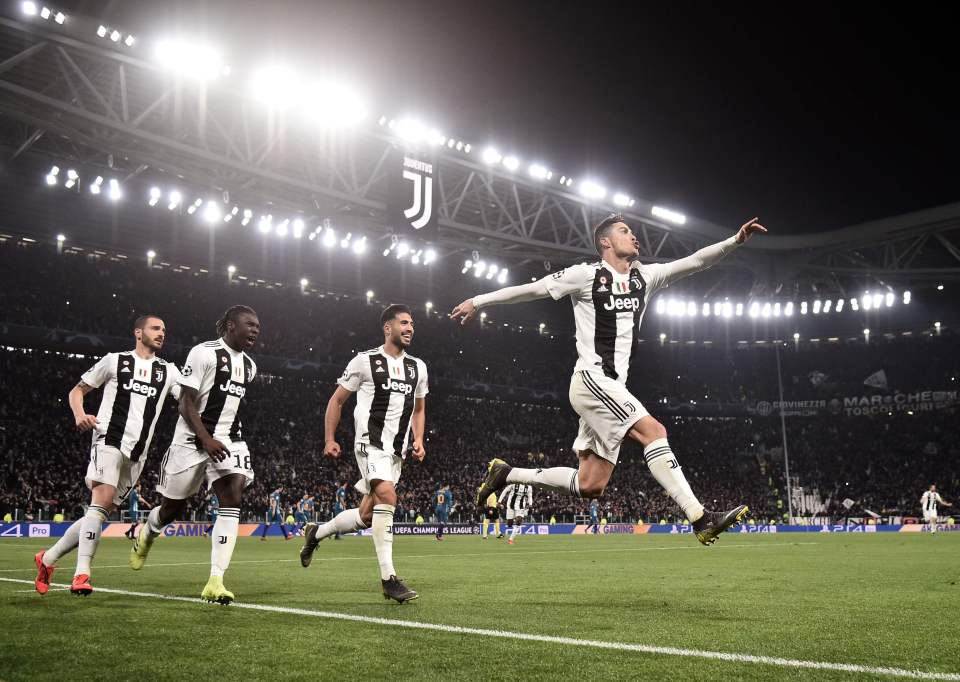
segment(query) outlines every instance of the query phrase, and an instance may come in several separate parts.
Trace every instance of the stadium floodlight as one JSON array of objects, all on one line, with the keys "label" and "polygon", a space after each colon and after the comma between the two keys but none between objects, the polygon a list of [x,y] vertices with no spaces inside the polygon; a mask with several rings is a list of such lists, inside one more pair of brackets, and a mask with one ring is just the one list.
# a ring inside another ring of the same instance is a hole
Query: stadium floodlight
[{"label": "stadium floodlight", "polygon": [[234,275],[238,269],[233,265],[232,264],[228,266],[227,270],[229,275]]},{"label": "stadium floodlight", "polygon": [[710,305],[707,301],[702,304],[702,308],[701,313],[703,317],[707,317],[710,315],[711,309]]},{"label": "stadium floodlight", "polygon": [[780,317],[781,315],[781,303],[779,302],[775,302],[773,306],[773,316],[776,317]]},{"label": "stadium floodlight", "polygon": [[542,165],[538,164],[531,164],[528,169],[529,175],[535,179],[542,180],[548,179],[549,172],[547,168]]},{"label": "stadium floodlight", "polygon": [[224,74],[225,67],[217,50],[210,46],[183,38],[172,38],[162,40],[156,44],[155,58],[166,69],[177,72],[181,75],[207,80]]},{"label": "stadium floodlight", "polygon": [[754,318],[758,317],[760,313],[760,305],[756,300],[750,304],[749,311],[749,317]]},{"label": "stadium floodlight", "polygon": [[838,299],[836,303],[835,310],[836,313],[840,313],[842,310],[845,304],[845,299],[841,298],[839,299]]},{"label": "stadium floodlight", "polygon": [[939,321],[935,321],[937,322],[934,322],[934,327],[938,335],[940,332],[941,328],[941,324]]},{"label": "stadium floodlight", "polygon": [[99,25],[96,31],[96,35],[99,37],[104,38],[107,34],[107,29],[103,24]]},{"label": "stadium floodlight", "polygon": [[893,292],[888,292],[885,296],[885,303],[886,307],[892,307],[894,304],[894,296]]},{"label": "stadium floodlight", "polygon": [[659,335],[659,339],[662,345],[666,338],[666,334],[662,332]]},{"label": "stadium floodlight", "polygon": [[903,304],[908,305],[911,301],[911,293],[908,289],[903,292],[902,298]]},{"label": "stadium floodlight", "polygon": [[869,340],[870,330],[869,328],[865,328],[864,330],[863,328],[863,334],[866,340]]},{"label": "stadium floodlight", "polygon": [[861,299],[861,305],[864,310],[870,310],[872,306],[872,298],[868,291]]},{"label": "stadium floodlight", "polygon": [[813,314],[818,314],[821,312],[822,304],[821,300],[818,299],[813,302],[812,310]]},{"label": "stadium floodlight", "polygon": [[41,18],[45,19],[49,19],[51,15],[51,11],[48,7],[44,6],[43,6],[40,12],[40,14]]},{"label": "stadium floodlight", "polygon": [[222,212],[218,203],[213,200],[208,200],[204,208],[202,216],[205,222],[212,224],[218,221],[222,218]]},{"label": "stadium floodlight", "polygon": [[455,145],[456,142],[454,138],[449,138],[446,143],[448,148],[453,149]]},{"label": "stadium floodlight", "polygon": [[666,304],[663,298],[658,297],[655,307],[656,313],[661,315],[665,313],[666,308]]},{"label": "stadium floodlight", "polygon": [[57,171],[57,173],[52,172],[48,173],[45,177],[45,181],[48,186],[53,186],[57,184],[57,174],[59,170],[55,165],[53,169]]},{"label": "stadium floodlight", "polygon": [[176,190],[172,190],[168,195],[168,201],[167,206],[168,210],[174,210],[181,204],[182,200],[182,196],[180,192]]},{"label": "stadium floodlight", "polygon": [[629,206],[631,201],[629,196],[623,193],[617,192],[613,197],[613,203],[617,206],[625,207]]},{"label": "stadium floodlight", "polygon": [[352,248],[353,254],[360,255],[366,252],[367,244],[367,236],[362,236],[361,238],[353,242]]},{"label": "stadium floodlight", "polygon": [[457,141],[455,147],[456,151],[462,151],[464,148],[464,143],[461,141]]},{"label": "stadium floodlight", "polygon": [[486,264],[482,261],[477,261],[473,266],[474,273],[474,277],[479,278],[483,275],[486,268]]},{"label": "stadium floodlight", "polygon": [[830,312],[832,305],[832,299],[827,299],[824,304],[822,309],[824,314],[826,314]]},{"label": "stadium floodlight", "polygon": [[794,305],[792,301],[788,301],[785,305],[783,310],[784,316],[788,317],[792,317],[794,309]]},{"label": "stadium floodlight", "polygon": [[484,151],[482,156],[483,162],[490,164],[494,164],[498,163],[502,160],[502,156],[495,148],[491,147],[487,147]]},{"label": "stadium floodlight", "polygon": [[765,302],[762,307],[761,314],[763,318],[767,318],[771,317],[771,305],[769,302]]},{"label": "stadium floodlight", "polygon": [[156,252],[152,249],[151,249],[146,252],[146,253],[148,260],[152,260],[157,256]]},{"label": "stadium floodlight", "polygon": [[687,316],[692,317],[696,316],[697,307],[695,301],[688,301],[686,309]]},{"label": "stadium floodlight", "polygon": [[241,221],[241,225],[244,226],[248,225],[252,218],[253,214],[252,210],[248,209],[243,209],[243,216]]},{"label": "stadium floodlight", "polygon": [[735,308],[735,314],[739,317],[743,315],[744,306],[742,302],[737,302]]},{"label": "stadium floodlight", "polygon": [[419,251],[414,252],[411,258],[411,263],[414,265],[419,265],[421,258],[421,250],[417,250]]},{"label": "stadium floodlight", "polygon": [[302,278],[300,279],[300,283],[301,289],[302,289],[307,287],[309,282],[307,278]]},{"label": "stadium floodlight", "polygon": [[124,43],[127,47],[131,47],[133,46],[135,42],[135,38],[132,34],[128,34],[125,39]]},{"label": "stadium floodlight", "polygon": [[149,193],[148,205],[152,207],[156,205],[159,201],[162,193],[159,187],[154,186],[150,188]]},{"label": "stadium floodlight", "polygon": [[66,239],[65,235],[61,233],[56,236],[56,240],[58,244],[62,244]]},{"label": "stadium floodlight", "polygon": [[685,224],[686,220],[686,216],[683,214],[663,207],[653,206],[651,210],[651,214],[657,217],[679,225]]},{"label": "stadium floodlight", "polygon": [[511,155],[504,157],[503,162],[502,162],[505,167],[512,172],[517,170],[520,162],[516,156]]},{"label": "stadium floodlight", "polygon": [[850,304],[853,311],[855,312],[859,311],[859,304],[858,299],[854,298],[850,298]]},{"label": "stadium floodlight", "polygon": [[724,301],[721,306],[721,313],[722,317],[726,319],[730,319],[733,315],[733,305],[728,301]]},{"label": "stadium floodlight", "polygon": [[110,178],[108,185],[109,187],[108,191],[108,195],[109,199],[113,201],[117,201],[122,198],[122,191],[118,180],[114,178]]},{"label": "stadium floodlight", "polygon": [[54,16],[54,20],[56,24],[62,25],[65,23],[66,17],[64,13],[58,11]]},{"label": "stadium floodlight", "polygon": [[428,248],[425,252],[423,261],[425,266],[426,265],[430,264],[436,260],[437,255],[436,250],[432,248]]},{"label": "stadium floodlight", "polygon": [[368,301],[372,299],[373,298],[375,294],[372,290],[368,290],[365,295]]},{"label": "stadium floodlight", "polygon": [[800,305],[800,314],[805,316],[808,312],[808,302],[806,301],[802,301]]},{"label": "stadium floodlight", "polygon": [[66,175],[67,178],[64,183],[65,188],[69,189],[76,185],[79,176],[76,170],[72,169],[68,169]]},{"label": "stadium floodlight", "polygon": [[327,227],[324,233],[323,241],[322,242],[324,247],[331,248],[336,244],[336,234],[333,228]]},{"label": "stadium floodlight", "polygon": [[21,3],[21,11],[25,14],[29,16],[36,16],[38,13],[38,11],[36,3],[28,0]]},{"label": "stadium floodlight", "polygon": [[943,291],[944,289],[944,285],[942,284],[938,284],[936,288],[937,288],[938,291]]},{"label": "stadium floodlight", "polygon": [[798,341],[800,337],[799,333],[798,332],[794,332],[793,337],[794,341]]},{"label": "stadium floodlight", "polygon": [[505,268],[501,269],[497,277],[498,283],[503,284],[507,282],[508,276],[508,270]]},{"label": "stadium floodlight", "polygon": [[872,304],[873,308],[878,309],[880,308],[883,302],[883,294],[875,293],[872,298]]},{"label": "stadium floodlight", "polygon": [[487,316],[487,313],[485,312],[481,312],[480,317],[481,321],[482,321],[486,320]]},{"label": "stadium floodlight", "polygon": [[93,182],[89,185],[89,189],[90,193],[95,195],[99,195],[101,191],[101,187],[105,179],[101,176],[97,176]]},{"label": "stadium floodlight", "polygon": [[267,234],[272,231],[272,215],[262,215],[258,222],[258,228],[259,232],[263,234]]},{"label": "stadium floodlight", "polygon": [[284,219],[276,226],[275,230],[275,234],[279,237],[283,238],[287,236],[288,232],[289,219]]},{"label": "stadium floodlight", "polygon": [[400,242],[398,245],[396,250],[398,259],[402,258],[407,255],[410,251],[409,245],[405,242]]},{"label": "stadium floodlight", "polygon": [[427,311],[428,311],[432,310],[433,306],[433,304],[430,300],[425,303],[425,307]]},{"label": "stadium floodlight", "polygon": [[113,30],[110,34],[110,40],[113,42],[119,42],[121,37],[121,33],[117,30]]},{"label": "stadium floodlight", "polygon": [[469,154],[470,154],[472,149],[472,145],[468,143],[465,143],[463,149],[464,153]]},{"label": "stadium floodlight", "polygon": [[294,238],[298,239],[302,238],[304,227],[304,220],[297,218],[292,223],[292,234]]},{"label": "stadium floodlight", "polygon": [[596,200],[601,200],[606,196],[607,192],[606,188],[591,180],[586,180],[580,183],[579,189],[580,193],[586,198]]},{"label": "stadium floodlight", "polygon": [[486,279],[491,279],[495,276],[498,271],[498,266],[494,264],[490,264],[487,269],[486,274]]},{"label": "stadium floodlight", "polygon": [[397,122],[395,130],[401,139],[411,144],[416,144],[426,140],[429,131],[425,124],[415,118],[402,118]]}]

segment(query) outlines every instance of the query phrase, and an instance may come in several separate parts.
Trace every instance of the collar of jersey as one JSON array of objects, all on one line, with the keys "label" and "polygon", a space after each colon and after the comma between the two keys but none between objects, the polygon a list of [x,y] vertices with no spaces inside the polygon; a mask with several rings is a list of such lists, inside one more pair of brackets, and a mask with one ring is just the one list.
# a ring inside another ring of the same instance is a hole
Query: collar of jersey
[{"label": "collar of jersey", "polygon": [[385,357],[389,360],[393,360],[398,361],[403,360],[406,356],[405,351],[401,351],[401,356],[394,358],[385,352],[385,346],[381,345],[378,349],[381,355]]},{"label": "collar of jersey", "polygon": [[240,357],[244,355],[244,351],[237,351],[233,349],[227,344],[224,341],[222,337],[218,338],[218,342],[222,348],[235,357]]}]

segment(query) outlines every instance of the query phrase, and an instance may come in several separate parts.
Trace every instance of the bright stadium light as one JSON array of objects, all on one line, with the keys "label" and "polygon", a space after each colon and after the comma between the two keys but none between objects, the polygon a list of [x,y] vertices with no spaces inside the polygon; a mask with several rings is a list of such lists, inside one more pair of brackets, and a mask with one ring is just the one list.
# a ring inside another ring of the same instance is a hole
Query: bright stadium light
[{"label": "bright stadium light", "polygon": [[552,174],[547,168],[539,164],[531,164],[528,172],[531,177],[538,180],[547,180]]},{"label": "bright stadium light", "polygon": [[793,335],[793,337],[794,341],[798,341],[800,337],[799,333],[797,332],[796,331]]},{"label": "bright stadium light", "polygon": [[760,313],[760,305],[756,300],[750,304],[749,311],[749,317],[753,318],[757,318]]},{"label": "bright stadium light", "polygon": [[28,0],[21,3],[21,11],[25,14],[29,16],[36,16],[38,13],[38,9],[36,3]]},{"label": "bright stadium light", "polygon": [[832,305],[832,299],[828,299],[825,301],[822,311],[826,314],[830,312]]},{"label": "bright stadium light", "polygon": [[507,282],[508,276],[508,269],[501,269],[497,277],[498,283],[503,284]]},{"label": "bright stadium light", "polygon": [[737,302],[735,308],[735,315],[739,317],[743,315],[744,306],[742,302]]},{"label": "bright stadium light", "polygon": [[711,310],[710,304],[707,301],[702,304],[701,314],[704,318],[710,316]]},{"label": "bright stadium light", "polygon": [[48,186],[52,186],[57,184],[58,180],[57,179],[60,171],[59,167],[54,165],[45,177],[45,181]]},{"label": "bright stadium light", "polygon": [[872,306],[872,298],[868,291],[861,299],[861,305],[864,310],[870,310]]},{"label": "bright stadium light", "polygon": [[367,240],[366,236],[364,236],[354,242],[352,246],[352,250],[355,254],[360,255],[366,252],[367,244]]},{"label": "bright stadium light", "polygon": [[873,308],[878,309],[880,308],[883,302],[883,295],[879,293],[875,293],[872,298],[872,304]]},{"label": "bright stadium light", "polygon": [[473,266],[474,273],[474,277],[479,278],[483,275],[486,268],[486,264],[482,261],[477,261]]},{"label": "bright stadium light", "polygon": [[368,290],[365,295],[367,300],[371,300],[374,296],[375,295],[373,291],[372,290]]},{"label": "bright stadium light", "polygon": [[937,334],[940,334],[941,328],[941,324],[939,321],[935,321],[937,322],[934,322],[934,327],[936,331]]},{"label": "bright stadium light", "polygon": [[154,186],[149,191],[149,196],[148,205],[152,207],[156,205],[159,201],[162,193],[159,187]]},{"label": "bright stadium light", "polygon": [[51,11],[48,7],[44,6],[43,5],[40,14],[41,18],[45,19],[49,19],[51,15]]},{"label": "bright stadium light", "polygon": [[485,163],[492,164],[498,163],[502,160],[502,156],[494,147],[487,147],[482,154],[482,158]]},{"label": "bright stadium light", "polygon": [[407,255],[410,251],[409,245],[405,242],[400,242],[397,247],[396,251],[398,259],[402,258]]},{"label": "bright stadium light", "polygon": [[54,21],[60,25],[64,24],[66,19],[66,15],[62,12],[58,12],[54,16]]},{"label": "bright stadium light", "polygon": [[258,222],[258,231],[262,234],[269,234],[272,230],[272,215],[262,215]]},{"label": "bright stadium light", "polygon": [[309,283],[308,279],[306,278],[301,278],[300,281],[300,285],[301,289],[303,289],[307,287]]},{"label": "bright stadium light", "polygon": [[234,265],[229,265],[227,269],[229,275],[233,275],[236,273],[237,269]]},{"label": "bright stadium light", "polygon": [[336,234],[332,227],[326,228],[322,242],[324,247],[331,248],[336,244]]},{"label": "bright stadium light", "polygon": [[109,186],[108,193],[108,197],[113,201],[118,201],[122,196],[122,191],[120,187],[119,182],[114,178],[110,178],[108,185]]},{"label": "bright stadium light", "polygon": [[504,167],[505,167],[512,172],[517,170],[520,163],[516,156],[511,155],[504,157],[503,162]]},{"label": "bright stadium light", "polygon": [[590,180],[588,180],[581,182],[579,189],[580,193],[585,197],[589,199],[598,200],[602,199],[607,195],[607,190],[602,186],[595,182]]},{"label": "bright stadium light", "polygon": [[302,238],[304,227],[304,220],[297,218],[292,223],[292,234],[294,238],[298,239]]},{"label": "bright stadium light", "polygon": [[869,328],[865,328],[864,330],[863,328],[863,334],[865,338],[865,340],[869,341],[870,330]]},{"label": "bright stadium light", "polygon": [[656,313],[661,315],[665,313],[666,307],[666,303],[664,298],[658,297],[655,306]]},{"label": "bright stadium light", "polygon": [[944,285],[942,284],[938,284],[936,288],[939,291],[943,291],[944,289]]},{"label": "bright stadium light", "polygon": [[431,311],[432,310],[434,305],[430,300],[425,303],[425,307],[427,311]]},{"label": "bright stadium light", "polygon": [[113,42],[119,42],[121,37],[121,33],[117,30],[113,30],[110,35],[110,40]]},{"label": "bright stadium light", "polygon": [[780,317],[781,315],[781,303],[779,302],[775,302],[773,306],[773,316],[776,317]]},{"label": "bright stadium light", "polygon": [[206,204],[202,216],[205,222],[212,224],[218,221],[222,218],[222,212],[219,205],[216,201],[210,200]]},{"label": "bright stadium light", "polygon": [[801,315],[806,315],[808,312],[808,305],[807,301],[802,301],[800,307],[800,311]]},{"label": "bright stadium light", "polygon": [[790,301],[785,304],[784,309],[784,316],[788,317],[792,317],[794,310],[794,305],[792,301]]},{"label": "bright stadium light", "polygon": [[146,252],[147,259],[151,261],[155,258],[156,258],[156,252],[152,249],[151,249]]},{"label": "bright stadium light", "polygon": [[107,34],[107,28],[103,25],[99,25],[96,31],[96,35],[99,37],[104,38]]},{"label": "bright stadium light", "polygon": [[730,319],[733,315],[733,305],[729,301],[725,301],[721,307],[721,313],[722,317],[726,319]]},{"label": "bright stadium light", "polygon": [[437,257],[436,249],[429,248],[425,250],[423,261],[424,265],[428,265],[435,261]]},{"label": "bright stadium light", "polygon": [[243,216],[241,221],[241,225],[244,226],[248,225],[252,218],[253,214],[252,210],[248,209],[243,209]]},{"label": "bright stadium light", "polygon": [[629,196],[623,193],[617,192],[613,197],[613,203],[618,206],[625,207],[629,206],[631,200]]},{"label": "bright stadium light", "polygon": [[902,300],[904,305],[910,304],[911,300],[911,293],[908,289],[903,292]]},{"label": "bright stadium light", "polygon": [[661,343],[662,345],[666,339],[666,334],[662,332],[659,335],[659,339]]},{"label": "bright stadium light", "polygon": [[172,38],[162,40],[156,44],[155,59],[165,68],[181,75],[201,79],[209,79],[217,77],[223,74],[226,68],[217,50],[210,46],[198,43],[182,38]]},{"label": "bright stadium light", "polygon": [[767,318],[771,317],[771,305],[769,302],[765,302],[762,307],[761,314],[763,318]]},{"label": "bright stadium light", "polygon": [[836,313],[840,313],[842,310],[845,304],[845,299],[841,298],[839,299],[838,299],[836,303],[835,310]]},{"label": "bright stadium light", "polygon": [[68,169],[66,174],[67,178],[64,184],[65,188],[69,189],[76,185],[79,176],[76,170],[72,169]]},{"label": "bright stadium light", "polygon": [[686,223],[686,216],[683,214],[669,209],[657,206],[653,206],[651,210],[651,214],[662,219],[666,220],[675,224],[682,225]]},{"label": "bright stadium light", "polygon": [[885,303],[886,307],[892,307],[894,304],[894,296],[893,292],[888,292],[885,296]]},{"label": "bright stadium light", "polygon": [[101,187],[105,179],[101,176],[97,176],[94,181],[90,184],[89,188],[88,188],[91,194],[98,195],[101,193]]},{"label": "bright stadium light", "polygon": [[279,237],[283,238],[287,236],[289,231],[288,227],[289,223],[289,219],[285,219],[276,226],[275,230],[275,234]]},{"label": "bright stadium light", "polygon": [[125,39],[124,43],[127,47],[131,47],[133,46],[135,42],[135,38],[132,34],[128,34]]},{"label": "bright stadium light", "polygon": [[398,135],[405,141],[412,144],[419,143],[426,140],[429,133],[427,126],[419,120],[414,118],[404,118],[397,121],[395,129]]},{"label": "bright stadium light", "polygon": [[822,304],[821,300],[818,299],[813,302],[812,310],[813,314],[818,314],[821,312]]},{"label": "bright stadium light", "polygon": [[61,233],[56,236],[56,240],[58,244],[62,244],[66,239],[65,235]]},{"label": "bright stadium light", "polygon": [[686,310],[687,316],[692,317],[696,316],[697,307],[695,301],[688,301]]},{"label": "bright stadium light", "polygon": [[849,302],[853,311],[855,312],[859,311],[860,306],[859,305],[858,299],[855,298],[851,298]]}]

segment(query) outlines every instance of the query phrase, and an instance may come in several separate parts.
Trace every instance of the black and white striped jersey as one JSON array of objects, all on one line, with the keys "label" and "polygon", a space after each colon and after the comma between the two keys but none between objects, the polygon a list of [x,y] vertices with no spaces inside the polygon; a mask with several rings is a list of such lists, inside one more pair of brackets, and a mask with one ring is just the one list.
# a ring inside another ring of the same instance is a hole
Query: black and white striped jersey
[{"label": "black and white striped jersey", "polygon": [[517,511],[525,511],[532,507],[533,497],[533,486],[528,484],[512,483],[506,486],[500,493],[500,500],[504,505],[506,509],[511,509]]},{"label": "black and white striped jersey", "polygon": [[148,450],[161,409],[168,393],[173,389],[175,397],[179,397],[179,372],[175,366],[157,357],[142,359],[132,351],[117,353],[108,353],[81,377],[81,381],[92,388],[105,387],[97,416],[98,423],[93,432],[93,442],[115,447],[133,461],[137,461]]},{"label": "black and white striped jersey", "polygon": [[349,391],[357,393],[357,403],[354,410],[355,430],[355,442],[401,456],[408,439],[415,399],[422,398],[428,394],[427,368],[423,361],[404,352],[397,358],[390,357],[382,347],[362,352],[351,360],[337,383]]},{"label": "black and white striped jersey", "polygon": [[[212,437],[229,447],[231,443],[243,442],[241,415],[246,399],[247,391],[257,372],[256,363],[245,353],[231,348],[221,339],[197,344],[190,351],[181,373],[180,386],[198,390],[197,406],[202,422]],[[197,462],[202,461],[207,457],[189,424],[182,416],[178,420],[173,439],[174,444],[197,448],[198,452]]]},{"label": "black and white striped jersey", "polygon": [[924,492],[921,498],[921,504],[923,511],[933,514],[937,512],[937,505],[943,501],[938,492],[928,490]]}]

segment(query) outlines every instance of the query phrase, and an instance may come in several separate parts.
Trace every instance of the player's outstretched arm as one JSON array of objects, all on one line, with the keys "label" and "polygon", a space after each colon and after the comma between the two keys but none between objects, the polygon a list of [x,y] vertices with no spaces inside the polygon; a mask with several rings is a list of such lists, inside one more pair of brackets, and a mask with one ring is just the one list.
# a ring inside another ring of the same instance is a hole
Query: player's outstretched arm
[{"label": "player's outstretched arm", "polygon": [[86,414],[83,404],[83,399],[86,394],[93,390],[94,388],[81,381],[68,393],[68,403],[74,415],[77,430],[82,433],[91,430],[99,423],[95,415]]},{"label": "player's outstretched arm", "polygon": [[694,273],[707,269],[721,260],[728,254],[747,241],[755,234],[767,234],[767,229],[758,222],[758,218],[754,217],[741,227],[736,234],[725,240],[703,248],[684,258],[659,266],[663,273],[663,286]]},{"label": "player's outstretched arm", "polygon": [[324,447],[324,455],[332,458],[338,458],[341,453],[341,447],[336,441],[336,430],[339,423],[343,407],[353,394],[353,392],[339,385],[329,400],[326,409],[324,419],[325,442]]},{"label": "player's outstretched arm", "polygon": [[450,319],[459,320],[461,324],[465,324],[474,318],[480,309],[491,305],[521,303],[546,298],[550,296],[545,278],[528,284],[507,287],[491,292],[473,297],[464,301],[455,307],[449,315]]}]

